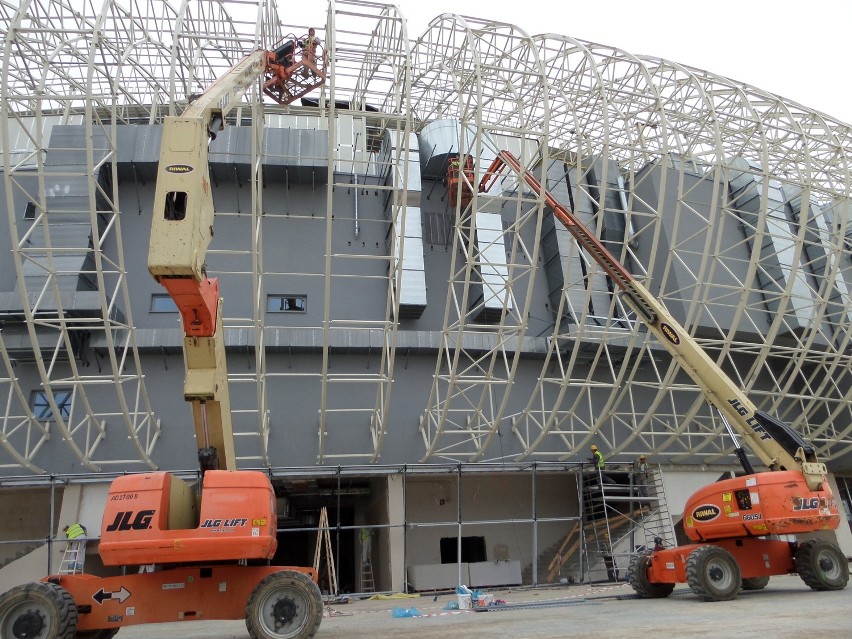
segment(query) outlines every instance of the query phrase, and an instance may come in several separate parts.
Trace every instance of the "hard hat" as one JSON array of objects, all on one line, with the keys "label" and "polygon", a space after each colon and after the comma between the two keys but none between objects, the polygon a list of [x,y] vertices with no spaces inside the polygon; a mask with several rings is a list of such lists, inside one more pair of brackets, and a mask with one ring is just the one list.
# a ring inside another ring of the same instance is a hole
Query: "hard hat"
[{"label": "hard hat", "polygon": [[595,451],[599,449],[598,448],[596,445],[592,444],[591,446],[591,450]]},{"label": "hard hat", "polygon": [[644,455],[640,455],[639,459],[642,460],[646,459],[646,456]]}]

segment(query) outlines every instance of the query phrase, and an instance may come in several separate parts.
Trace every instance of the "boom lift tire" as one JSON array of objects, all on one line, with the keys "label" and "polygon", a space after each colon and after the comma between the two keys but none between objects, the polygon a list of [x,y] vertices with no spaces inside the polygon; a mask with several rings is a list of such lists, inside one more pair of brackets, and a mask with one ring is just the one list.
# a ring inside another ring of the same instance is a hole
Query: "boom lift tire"
[{"label": "boom lift tire", "polygon": [[314,636],[319,627],[323,612],[322,596],[318,587],[310,577],[304,573],[286,570],[268,576],[258,583],[249,598],[246,609],[246,626],[252,639],[308,639]]},{"label": "boom lift tire", "polygon": [[644,598],[665,598],[671,594],[675,586],[673,583],[653,583],[648,580],[647,575],[647,570],[650,562],[651,552],[649,551],[633,556],[628,567],[627,580],[637,594]]},{"label": "boom lift tire", "polygon": [[740,591],[742,580],[739,566],[733,555],[728,551],[718,546],[706,545],[695,549],[689,554],[686,564],[686,575],[688,584],[695,594],[702,597],[708,601],[724,601],[734,599]]},{"label": "boom lift tire", "polygon": [[59,585],[43,582],[34,582],[13,588],[0,597],[0,636],[4,639],[74,639],[76,631],[78,616],[77,607],[71,595]]},{"label": "boom lift tire", "polygon": [[798,575],[811,589],[819,591],[836,590],[841,590],[845,588],[849,579],[849,569],[847,560],[841,550],[833,543],[823,540],[810,540],[799,544],[795,554],[795,564]]},{"label": "boom lift tire", "polygon": [[742,578],[742,589],[752,591],[764,589],[769,582],[770,577],[768,576],[764,576],[749,578]]}]

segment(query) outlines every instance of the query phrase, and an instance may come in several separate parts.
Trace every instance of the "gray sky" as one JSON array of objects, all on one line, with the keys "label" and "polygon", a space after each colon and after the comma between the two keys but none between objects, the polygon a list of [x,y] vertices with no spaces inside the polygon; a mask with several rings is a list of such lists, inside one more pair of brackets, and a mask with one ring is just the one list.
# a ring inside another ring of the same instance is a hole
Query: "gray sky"
[{"label": "gray sky", "polygon": [[[690,2],[686,0],[612,0],[600,2],[593,0],[463,0],[399,0],[396,4],[407,18],[410,38],[415,38],[423,33],[431,20],[445,12],[513,23],[532,35],[549,32],[618,47],[630,53],[661,57],[729,77],[795,101],[852,124],[852,73],[848,70],[852,59],[852,3],[847,0],[801,0],[795,3],[785,0],[719,0],[709,3]],[[324,25],[327,5],[323,0],[313,0],[300,5],[278,1],[284,23],[296,25]]]}]

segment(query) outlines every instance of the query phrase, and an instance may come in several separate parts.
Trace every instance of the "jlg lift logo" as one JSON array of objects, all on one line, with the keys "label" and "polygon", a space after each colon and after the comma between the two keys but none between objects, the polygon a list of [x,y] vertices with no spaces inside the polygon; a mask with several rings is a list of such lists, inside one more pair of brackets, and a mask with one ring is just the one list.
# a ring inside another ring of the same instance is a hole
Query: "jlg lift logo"
[{"label": "jlg lift logo", "polygon": [[201,524],[200,528],[217,528],[219,527],[232,528],[240,526],[245,526],[248,520],[244,518],[240,518],[238,519],[207,519]]},{"label": "jlg lift logo", "polygon": [[794,511],[798,511],[822,509],[828,509],[836,507],[836,503],[834,499],[828,500],[825,497],[821,498],[813,497],[809,498],[803,497],[794,497],[793,508]]},{"label": "jlg lift logo", "polygon": [[156,511],[154,510],[140,510],[134,515],[133,511],[121,511],[117,513],[115,519],[106,529],[106,532],[136,530],[144,530],[150,528],[150,523]]},{"label": "jlg lift logo", "polygon": [[[761,440],[771,439],[771,436],[765,429],[756,419],[753,415],[746,420],[746,422],[755,432],[759,433]],[[738,399],[734,398],[727,401],[739,415],[745,417],[749,414],[749,410],[741,404]]]}]

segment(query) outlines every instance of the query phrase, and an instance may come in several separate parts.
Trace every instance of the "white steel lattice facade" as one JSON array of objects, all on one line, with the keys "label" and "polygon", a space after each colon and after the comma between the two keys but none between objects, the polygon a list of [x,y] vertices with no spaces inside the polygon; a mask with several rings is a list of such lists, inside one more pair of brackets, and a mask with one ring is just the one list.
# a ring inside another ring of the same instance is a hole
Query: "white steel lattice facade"
[{"label": "white steel lattice facade", "polygon": [[[218,233],[208,258],[209,272],[222,278],[229,354],[245,365],[229,365],[239,462],[246,467],[294,464],[270,446],[277,430],[297,435],[294,454],[304,465],[471,461],[578,460],[593,441],[616,455],[640,450],[676,464],[728,461],[732,443],[701,394],[623,306],[596,265],[560,236],[542,200],[510,180],[464,205],[448,201],[430,135],[441,122],[453,122],[451,152],[476,156],[474,185],[499,149],[509,149],[567,204],[569,199],[618,256],[662,300],[762,409],[794,425],[835,468],[852,449],[852,388],[850,348],[852,260],[850,219],[852,136],[849,126],[787,100],[700,70],[564,37],[529,35],[517,26],[452,15],[436,17],[422,35],[409,33],[396,7],[369,2],[331,1],[323,34],[330,74],[315,106],[277,107],[250,91],[231,124],[250,131],[244,173],[219,180],[239,194],[217,206],[217,220],[235,232]],[[7,236],[0,276],[0,398],[0,466],[6,474],[63,470],[141,469],[194,463],[169,459],[174,440],[191,438],[190,414],[171,415],[153,386],[167,356],[178,352],[178,329],[149,325],[132,300],[153,285],[134,248],[150,204],[150,178],[123,156],[122,126],[155,127],[249,52],[306,29],[283,25],[276,4],[208,1],[0,1],[4,74],[0,115]],[[265,131],[301,122],[328,132],[322,151],[325,175],[305,186],[306,201],[289,209],[285,195],[262,166],[275,153],[264,145]],[[442,274],[427,288],[432,324],[413,324],[401,311],[405,255],[423,250],[427,271],[442,252]],[[269,241],[285,224],[309,226],[314,260],[304,268],[277,265]],[[295,329],[288,318],[267,313],[268,296],[282,287],[311,288],[310,313]],[[294,385],[311,389],[311,419],[285,421],[274,403],[281,389]],[[366,314],[337,312],[335,298],[363,289],[383,291],[382,302]],[[370,197],[386,200],[387,221],[358,217]],[[64,126],[82,141],[71,160],[62,159]],[[424,228],[449,220],[443,231],[408,232],[422,205]],[[228,306],[229,292],[238,289],[247,303]],[[59,228],[57,213],[74,213]],[[490,299],[496,314],[481,314]],[[179,389],[179,370],[168,371]]]}]

